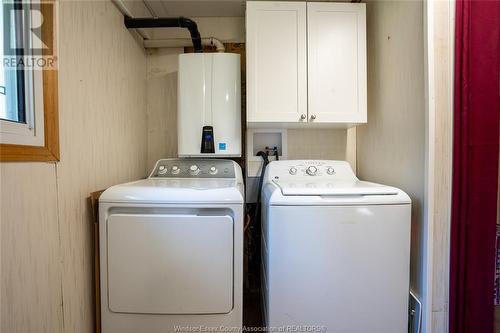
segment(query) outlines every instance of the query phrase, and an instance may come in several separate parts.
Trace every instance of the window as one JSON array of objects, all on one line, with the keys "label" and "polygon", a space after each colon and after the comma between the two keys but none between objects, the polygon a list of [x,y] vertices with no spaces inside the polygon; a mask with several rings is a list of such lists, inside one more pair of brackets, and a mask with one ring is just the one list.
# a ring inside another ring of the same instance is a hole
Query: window
[{"label": "window", "polygon": [[34,0],[28,1],[15,0],[11,1],[3,1],[0,7],[0,18],[1,22],[0,45],[2,49],[2,67],[0,71],[0,157],[2,161],[55,161],[59,159],[57,112],[57,83],[55,25],[55,1]]},{"label": "window", "polygon": [[[22,66],[17,69],[5,67],[3,65],[3,69],[0,73],[0,119],[22,123],[26,122],[24,80],[25,71]],[[2,45],[10,39],[14,43],[15,48],[19,49],[19,53],[24,52],[22,45],[22,21],[23,17],[18,14],[22,14],[21,10],[11,12],[15,15],[8,15],[9,11],[4,9],[5,5],[0,6],[0,16],[3,21],[2,27],[8,28],[0,36],[0,45]],[[22,8],[22,3],[14,3],[12,7]],[[4,39],[3,34],[10,34],[8,39]],[[2,55],[5,56],[7,52],[4,51]],[[21,27],[18,29],[14,28],[17,26]]]}]

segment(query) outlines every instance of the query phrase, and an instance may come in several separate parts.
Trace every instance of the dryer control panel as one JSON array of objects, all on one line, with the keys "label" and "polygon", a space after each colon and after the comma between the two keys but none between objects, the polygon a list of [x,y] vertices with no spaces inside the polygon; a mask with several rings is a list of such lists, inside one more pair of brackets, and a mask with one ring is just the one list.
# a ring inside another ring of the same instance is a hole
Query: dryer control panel
[{"label": "dryer control panel", "polygon": [[235,178],[235,171],[234,162],[231,160],[209,159],[162,159],[156,162],[155,167],[149,177],[150,178]]}]

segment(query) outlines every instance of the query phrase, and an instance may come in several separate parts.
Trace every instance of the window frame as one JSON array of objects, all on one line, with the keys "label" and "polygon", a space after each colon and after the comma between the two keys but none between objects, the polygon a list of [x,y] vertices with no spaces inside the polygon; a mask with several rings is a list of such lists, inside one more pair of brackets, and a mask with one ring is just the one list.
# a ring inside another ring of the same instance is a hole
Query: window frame
[{"label": "window frame", "polygon": [[[34,84],[40,88],[28,92],[31,98],[40,100],[39,105],[43,105],[43,109],[39,107],[43,117],[35,116],[38,128],[38,133],[43,132],[40,143],[40,145],[18,144],[12,144],[0,143],[0,162],[27,161],[38,161],[55,162],[60,160],[59,143],[58,102],[58,73],[57,69],[45,68],[41,71],[32,71],[34,81],[38,72],[40,84]],[[57,3],[53,0],[44,0],[37,4],[40,8],[45,23],[42,27],[42,41],[52,40],[53,49],[53,53],[57,55],[57,51],[55,24],[55,12],[57,8]],[[45,49],[42,55],[50,56]],[[25,119],[28,125],[29,119]]]},{"label": "window frame", "polygon": [[[22,106],[21,110],[18,109],[18,113],[19,121],[23,123],[27,122],[29,117],[27,112],[33,112],[27,110],[26,96],[26,81],[30,81],[26,79],[26,74],[31,74],[23,67],[20,69],[16,69],[16,76],[17,92],[22,91],[22,94],[17,93],[18,107],[20,103]],[[26,17],[16,17],[15,20],[16,29],[21,29],[21,46],[24,42],[25,34],[25,28],[26,28],[23,24],[23,19],[26,19]],[[17,50],[17,57],[23,57],[26,51],[22,48]],[[25,5],[21,2],[14,2],[14,7],[20,9]],[[30,19],[30,25],[31,23],[31,16]],[[25,13],[22,10],[21,13]]]},{"label": "window frame", "polygon": [[[43,89],[42,74],[40,70],[30,70],[22,66],[18,68],[5,71],[11,76],[15,76],[16,80],[15,87],[17,91],[16,97],[18,106],[17,115],[18,120],[0,119],[0,143],[40,146],[44,146],[43,97],[42,93]],[[14,0],[13,4],[14,8],[19,10],[14,18],[14,24],[16,27],[16,38],[18,46],[28,46],[28,49],[20,48],[16,50],[16,59],[23,59],[24,56],[33,57],[32,48],[41,48],[40,40],[33,40],[32,35],[27,30],[32,27],[34,22],[33,11],[24,11],[23,8],[28,7],[40,10],[40,0],[33,0],[29,3],[21,0]]]}]

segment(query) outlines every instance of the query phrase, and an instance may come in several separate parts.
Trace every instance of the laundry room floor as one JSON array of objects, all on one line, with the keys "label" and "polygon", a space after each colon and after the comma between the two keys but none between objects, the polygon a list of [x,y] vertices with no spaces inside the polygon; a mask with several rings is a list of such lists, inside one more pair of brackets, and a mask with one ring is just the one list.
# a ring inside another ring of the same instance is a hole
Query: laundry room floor
[{"label": "laundry room floor", "polygon": [[495,306],[495,333],[500,333],[500,306]]},{"label": "laundry room floor", "polygon": [[247,292],[244,294],[243,307],[244,307],[243,314],[243,325],[247,327],[263,327],[263,321],[260,302],[261,302],[260,293],[256,292]]},{"label": "laundry room floor", "polygon": [[245,244],[249,245],[249,235],[253,246],[247,247],[245,253],[246,263],[245,267],[246,277],[244,283],[243,306],[243,325],[247,327],[263,327],[263,320],[261,292],[260,269],[260,237],[257,236],[260,234],[260,228],[257,229],[251,228],[253,230],[245,234]]}]

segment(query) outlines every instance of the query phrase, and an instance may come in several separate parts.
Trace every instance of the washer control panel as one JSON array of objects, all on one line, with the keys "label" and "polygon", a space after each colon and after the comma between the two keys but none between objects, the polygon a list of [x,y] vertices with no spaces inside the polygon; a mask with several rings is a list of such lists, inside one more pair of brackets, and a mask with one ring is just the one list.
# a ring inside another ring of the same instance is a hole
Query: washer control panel
[{"label": "washer control panel", "polygon": [[264,183],[273,183],[287,189],[286,191],[290,191],[290,188],[294,188],[294,191],[310,189],[302,193],[311,193],[312,189],[321,188],[327,188],[333,186],[337,186],[344,182],[351,184],[359,180],[358,179],[347,161],[331,160],[281,160],[270,162],[266,169]]},{"label": "washer control panel", "polygon": [[157,162],[149,178],[235,178],[235,170],[233,161],[229,160],[209,159],[162,159]]},{"label": "washer control panel", "polygon": [[306,162],[297,163],[289,166],[288,170],[288,174],[292,176],[331,176],[336,174],[335,167],[327,162],[328,161],[323,162],[323,161],[314,162],[304,161]]}]

